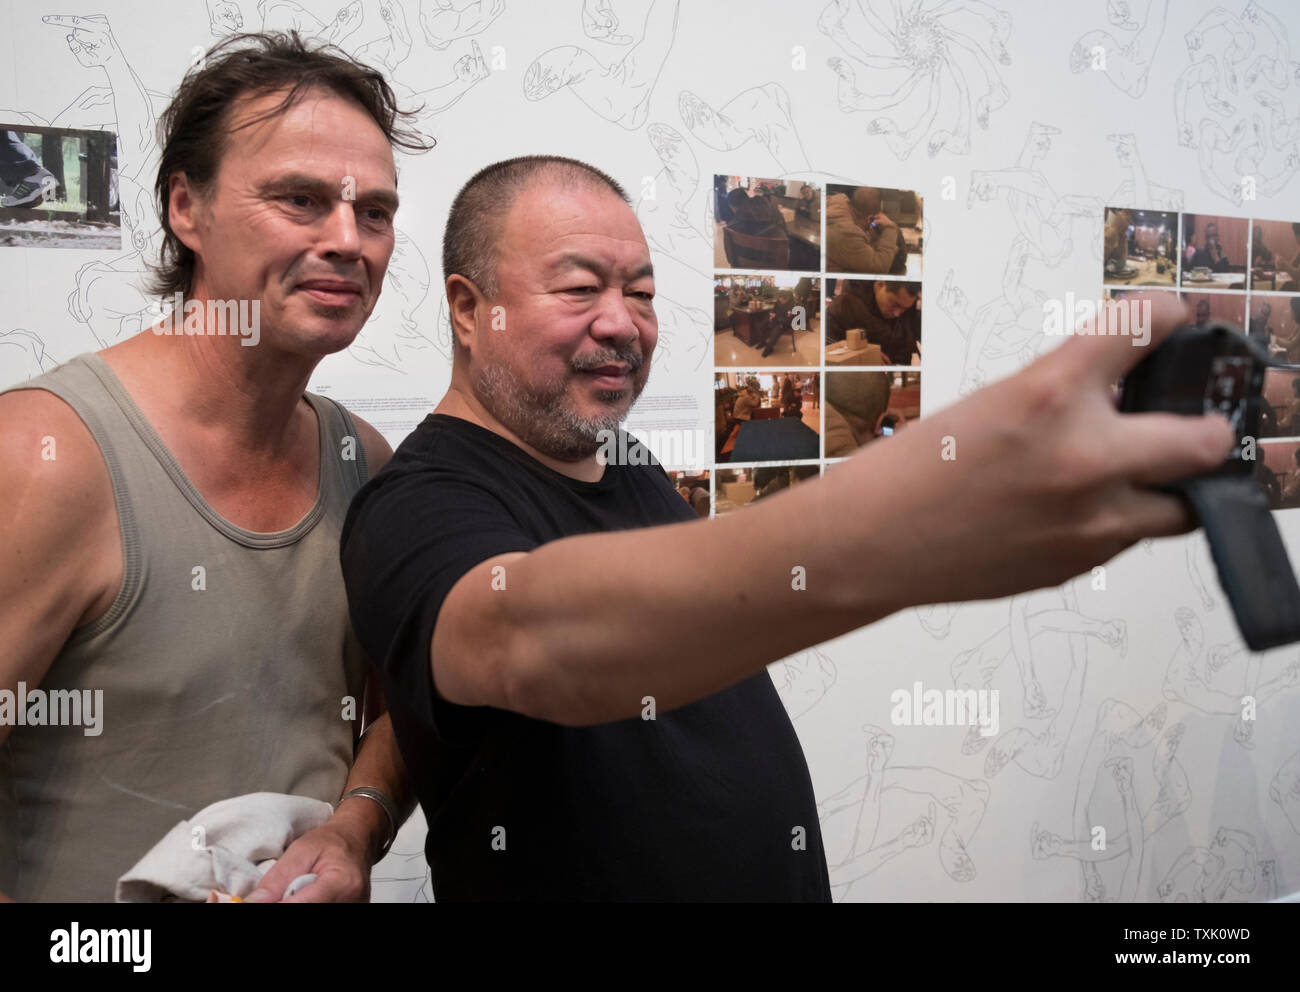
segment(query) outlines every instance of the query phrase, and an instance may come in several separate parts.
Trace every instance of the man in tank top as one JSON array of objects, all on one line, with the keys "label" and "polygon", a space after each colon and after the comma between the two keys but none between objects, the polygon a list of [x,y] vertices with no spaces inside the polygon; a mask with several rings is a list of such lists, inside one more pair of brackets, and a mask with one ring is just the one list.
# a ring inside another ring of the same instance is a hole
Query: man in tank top
[{"label": "man in tank top", "polygon": [[338,556],[339,535],[350,497],[392,454],[381,434],[331,401],[304,392],[318,361],[351,345],[374,308],[394,245],[396,178],[392,146],[420,147],[378,72],[283,36],[223,41],[184,81],[162,118],[163,144],[156,193],[166,243],[154,290],[176,309],[156,325],[99,353],[82,355],[0,397],[0,641],[0,898],[49,901],[111,901],[116,880],[176,824],[218,800],[255,792],[287,793],[338,804],[329,821],[295,841],[252,897],[274,902],[297,875],[318,875],[293,901],[365,899],[371,870],[412,804],[382,696],[367,690],[364,659],[349,622]]}]

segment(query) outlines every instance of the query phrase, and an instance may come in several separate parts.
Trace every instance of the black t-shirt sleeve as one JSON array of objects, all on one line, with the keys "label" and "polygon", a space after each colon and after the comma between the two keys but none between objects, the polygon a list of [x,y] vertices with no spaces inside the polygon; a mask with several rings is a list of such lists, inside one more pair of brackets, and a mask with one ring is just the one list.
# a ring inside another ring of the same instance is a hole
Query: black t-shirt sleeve
[{"label": "black t-shirt sleeve", "polygon": [[469,744],[483,714],[482,708],[467,708],[446,701],[435,691],[429,650],[438,615],[448,593],[466,573],[484,561],[501,554],[532,551],[539,543],[525,534],[507,508],[484,485],[441,467],[431,466],[418,471],[386,477],[382,473],[356,495],[344,528],[341,558],[353,626],[366,653],[380,672],[390,705],[396,697],[410,714],[446,744]]}]

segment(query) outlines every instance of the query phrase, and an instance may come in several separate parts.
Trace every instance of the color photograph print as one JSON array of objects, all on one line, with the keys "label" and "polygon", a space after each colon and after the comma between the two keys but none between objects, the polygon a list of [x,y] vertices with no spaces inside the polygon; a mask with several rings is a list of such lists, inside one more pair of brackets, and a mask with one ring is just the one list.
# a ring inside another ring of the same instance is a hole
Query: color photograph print
[{"label": "color photograph print", "polygon": [[820,279],[793,273],[766,275],[716,275],[714,292],[715,334],[715,365],[725,367],[780,366],[819,366],[821,357]]},{"label": "color photograph print", "polygon": [[718,464],[776,461],[787,462],[814,460],[820,458],[819,413],[820,370],[791,370],[773,373],[754,371],[734,372],[721,370],[715,374],[715,459]]},{"label": "color photograph print", "polygon": [[1103,283],[1108,286],[1143,286],[1172,287],[1176,285],[1179,229],[1177,213],[1126,208],[1106,207],[1105,212],[1103,258]]},{"label": "color photograph print", "polygon": [[826,374],[825,397],[825,458],[847,457],[866,444],[892,437],[920,416],[921,371],[850,371],[828,370]]},{"label": "color photograph print", "polygon": [[1300,222],[1252,220],[1252,229],[1250,282],[1252,291],[1281,292],[1300,292]]},{"label": "color photograph print", "polygon": [[715,217],[714,264],[716,269],[773,270],[817,272],[822,268],[821,235],[822,190],[819,186],[798,180],[737,176],[714,175],[714,203]]},{"label": "color photograph print", "polygon": [[816,464],[791,466],[757,466],[749,468],[727,469],[720,470],[717,474],[716,512],[720,515],[770,498],[777,493],[792,488],[802,482],[819,476],[821,468]]},{"label": "color photograph print", "polygon": [[1250,237],[1248,219],[1215,215],[1185,213],[1181,215],[1180,284],[1185,289],[1206,289],[1244,291],[1246,287],[1247,247]]},{"label": "color photograph print", "polygon": [[0,122],[0,245],[13,247],[66,248],[119,251],[122,247],[120,206],[118,200],[116,134],[106,131],[89,131],[18,124],[8,125]]},{"label": "color photograph print", "polygon": [[710,517],[710,471],[705,470],[696,472],[678,471],[668,471],[667,474],[681,497],[695,512],[698,517],[705,518]]},{"label": "color photograph print", "polygon": [[922,198],[913,191],[869,186],[853,186],[830,184],[827,188],[826,211],[826,272],[840,274],[888,275],[916,279],[922,278]]},{"label": "color photograph print", "polygon": [[921,283],[895,280],[827,278],[825,282],[826,301],[823,309],[826,332],[826,366],[919,366],[921,362],[922,304]]}]

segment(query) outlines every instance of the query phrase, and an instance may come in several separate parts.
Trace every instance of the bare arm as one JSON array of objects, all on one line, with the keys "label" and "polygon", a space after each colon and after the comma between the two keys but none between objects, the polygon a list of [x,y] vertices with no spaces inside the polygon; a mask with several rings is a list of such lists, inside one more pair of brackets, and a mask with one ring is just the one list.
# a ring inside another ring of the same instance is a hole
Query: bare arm
[{"label": "bare arm", "polygon": [[[0,688],[14,693],[20,681],[34,687],[41,684],[60,649],[74,630],[106,612],[122,580],[122,560],[110,478],[95,441],[75,413],[58,398],[43,390],[24,390],[0,396],[0,458],[7,467],[0,475]],[[6,740],[11,727],[0,723],[0,745]]]},{"label": "bare arm", "polygon": [[[431,642],[434,684],[445,699],[466,706],[488,705],[567,725],[595,724],[638,715],[649,695],[663,711],[704,697],[762,670],[768,663],[882,618],[909,605],[991,598],[1060,583],[1147,537],[1185,532],[1192,521],[1181,502],[1147,487],[1208,470],[1224,459],[1234,438],[1223,418],[1117,414],[1109,385],[1146,352],[1125,336],[1076,336],[1018,374],[913,425],[886,444],[870,445],[832,471],[734,515],[639,530],[576,536],[490,559],[464,574],[445,599]],[[1152,302],[1153,346],[1187,316],[1180,304],[1156,296]],[[750,564],[743,587],[717,583],[716,574],[743,555]],[[878,562],[909,561],[905,574],[883,575]],[[493,568],[506,567],[506,591],[493,589]],[[962,513],[953,512],[952,493],[962,493]],[[800,567],[806,576],[806,590],[792,580]]]},{"label": "bare arm", "polygon": [[[24,390],[0,396],[0,456],[9,469],[0,475],[0,688],[15,690],[19,680],[31,686],[39,685],[70,633],[106,611],[121,582],[122,560],[110,478],[97,445],[77,415],[57,397],[43,390]],[[11,728],[0,723],[0,744],[6,739]]]}]

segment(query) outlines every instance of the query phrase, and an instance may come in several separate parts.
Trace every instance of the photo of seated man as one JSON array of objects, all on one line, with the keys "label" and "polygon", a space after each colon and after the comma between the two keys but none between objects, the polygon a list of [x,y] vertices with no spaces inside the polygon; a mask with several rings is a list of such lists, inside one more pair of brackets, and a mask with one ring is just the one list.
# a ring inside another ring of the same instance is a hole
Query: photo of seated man
[{"label": "photo of seated man", "polygon": [[1244,218],[1184,213],[1182,217],[1182,249],[1181,286],[1218,289],[1245,290],[1245,280],[1249,221]]},{"label": "photo of seated man", "polygon": [[1179,215],[1175,212],[1166,212],[1108,207],[1105,212],[1103,259],[1103,280],[1105,285],[1136,286],[1174,286],[1177,268],[1177,238]]},{"label": "photo of seated man", "polygon": [[862,446],[878,438],[892,436],[920,415],[920,371],[828,371],[826,375],[825,442],[825,458],[847,457]]},{"label": "photo of seated man", "polygon": [[719,269],[758,269],[815,272],[821,268],[821,212],[822,194],[819,186],[799,180],[715,175],[714,181],[715,236],[714,241],[714,266]]},{"label": "photo of seated man", "polygon": [[700,472],[668,471],[667,474],[678,493],[700,518],[710,517],[710,472],[705,470]]},{"label": "photo of seated man", "polygon": [[1300,507],[1300,440],[1262,442],[1258,447],[1259,454],[1257,474],[1261,487],[1269,498],[1271,508],[1275,510]]},{"label": "photo of seated man", "polygon": [[922,300],[920,283],[886,280],[826,279],[826,365],[889,366],[915,366],[921,363],[921,314]]},{"label": "photo of seated man", "polygon": [[921,199],[914,191],[862,186],[831,185],[827,186],[826,226],[827,272],[879,275],[894,275],[917,279],[921,278]]},{"label": "photo of seated man", "polygon": [[766,461],[792,461],[819,458],[820,413],[817,407],[816,372],[790,372],[780,373],[720,372],[715,375],[715,417],[716,461],[743,463]]},{"label": "photo of seated man", "polygon": [[715,278],[715,366],[750,367],[757,365],[800,365],[815,366],[820,364],[820,280],[795,275],[734,276],[718,274]]},{"label": "photo of seated man", "polygon": [[1252,250],[1250,280],[1251,291],[1300,292],[1300,223],[1279,221],[1253,220],[1252,225]]},{"label": "photo of seated man", "polygon": [[768,498],[807,479],[817,477],[820,473],[820,465],[798,465],[794,466],[761,466],[746,468],[720,470],[718,474],[718,491],[716,512],[720,515]]},{"label": "photo of seated man", "polygon": [[1245,297],[1239,294],[1217,293],[1198,293],[1180,292],[1179,296],[1193,309],[1194,317],[1193,326],[1204,327],[1211,321],[1215,320],[1230,323],[1244,333],[1247,329],[1245,305]]},{"label": "photo of seated man", "polygon": [[1262,395],[1263,401],[1260,436],[1269,438],[1300,437],[1300,370],[1269,368],[1265,373]]},{"label": "photo of seated man", "polygon": [[1249,336],[1265,346],[1274,360],[1289,364],[1300,364],[1300,296],[1288,295],[1265,295],[1252,293],[1249,298],[1250,317],[1247,329]]}]

